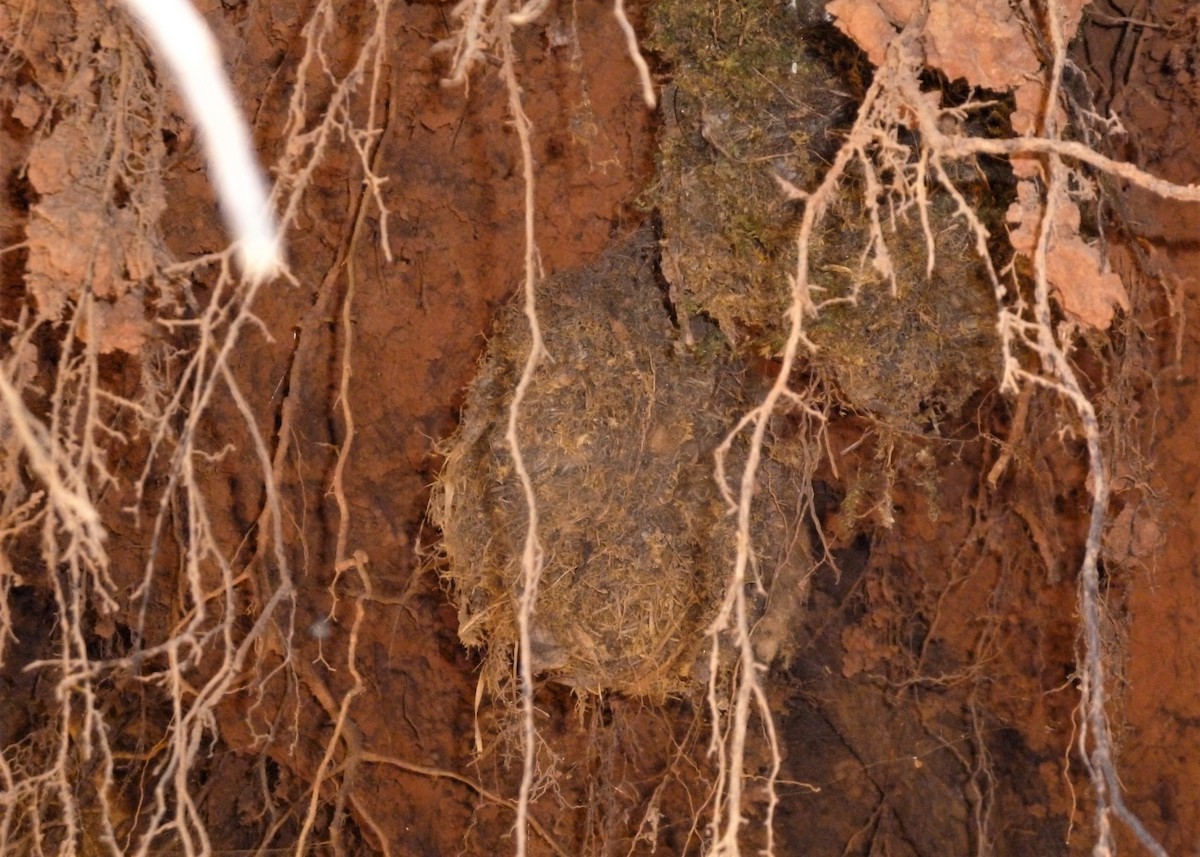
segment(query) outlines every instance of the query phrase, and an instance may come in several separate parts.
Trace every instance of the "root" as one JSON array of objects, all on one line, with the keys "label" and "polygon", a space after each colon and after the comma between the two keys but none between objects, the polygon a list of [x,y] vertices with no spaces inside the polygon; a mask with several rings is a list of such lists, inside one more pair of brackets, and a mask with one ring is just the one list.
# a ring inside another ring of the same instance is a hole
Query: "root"
[{"label": "root", "polygon": [[[752,555],[748,520],[769,417],[798,398],[789,388],[789,377],[803,347],[816,350],[805,334],[806,320],[820,313],[823,305],[809,279],[809,246],[816,229],[853,162],[865,175],[863,202],[869,216],[875,267],[892,277],[879,211],[884,198],[900,212],[915,206],[925,228],[933,266],[925,182],[927,175],[958,204],[958,214],[967,223],[996,293],[1004,363],[1002,388],[1015,393],[1036,385],[1053,390],[1072,406],[1087,443],[1092,507],[1085,552],[1080,570],[1079,599],[1084,649],[1080,704],[1084,714],[1078,747],[1087,762],[1096,796],[1096,854],[1110,854],[1114,847],[1110,816],[1115,814],[1152,854],[1166,853],[1123,802],[1115,769],[1105,696],[1106,668],[1101,641],[1102,610],[1097,563],[1109,502],[1100,425],[1093,404],[1085,394],[1067,356],[1071,343],[1060,339],[1053,326],[1047,270],[1057,205],[1065,198],[1068,172],[1063,159],[1073,159],[1171,200],[1200,200],[1200,186],[1174,186],[1127,164],[1110,160],[1083,144],[1062,140],[1052,121],[1046,121],[1043,135],[998,140],[946,135],[938,124],[941,114],[922,93],[917,79],[922,57],[915,40],[921,22],[915,22],[895,38],[866,95],[854,125],[818,187],[808,194],[780,179],[786,194],[805,203],[804,215],[797,233],[797,261],[788,316],[788,336],[774,382],[762,401],[736,425],[717,456],[717,475],[738,522],[737,556],[721,613],[710,631],[714,638],[728,630],[739,653],[735,690],[729,715],[723,715],[715,684],[710,684],[709,707],[714,724],[712,748],[719,770],[712,826],[714,833],[713,855],[737,854],[744,777],[741,767],[751,711],[762,719],[775,765],[766,785],[772,809],[779,753],[759,675],[763,667],[754,661],[746,615],[746,570]],[[1036,235],[1033,306],[1028,306],[1002,283],[988,253],[988,231],[950,179],[944,163],[983,154],[1043,158],[1048,179]],[[1047,14],[1054,61],[1049,77],[1046,112],[1053,113],[1065,56],[1056,3],[1051,2]],[[735,491],[728,487],[724,459],[736,437],[746,431],[751,450]],[[918,153],[898,141],[896,128],[916,129],[920,140]],[[1037,355],[1043,368],[1041,373],[1024,369],[1018,355],[1023,350]],[[885,189],[876,177],[885,171],[904,180]]]},{"label": "root", "polygon": [[[161,10],[191,10],[187,3],[126,1],[168,56],[192,105],[219,91],[217,119],[198,113],[222,197],[244,199],[246,206],[227,205],[238,242],[222,252],[182,263],[154,257],[163,288],[191,311],[157,321],[188,348],[145,355],[144,396],[134,401],[103,387],[100,369],[99,245],[93,246],[87,281],[54,313],[13,321],[0,376],[0,657],[13,633],[8,596],[22,582],[7,555],[13,543],[35,544],[58,613],[53,657],[29,665],[53,677],[53,721],[26,746],[0,748],[0,851],[77,851],[89,836],[107,853],[149,855],[169,841],[187,854],[212,852],[192,774],[217,729],[217,706],[248,686],[268,723],[262,741],[275,743],[284,724],[299,732],[301,702],[314,698],[334,725],[320,750],[298,820],[297,854],[319,835],[322,808],[332,802],[329,842],[334,855],[351,852],[342,828],[352,815],[387,854],[391,847],[355,791],[366,764],[454,782],[515,813],[516,854],[527,855],[530,829],[557,854],[569,854],[530,811],[538,793],[533,622],[544,562],[536,490],[519,439],[522,407],[546,352],[539,315],[533,128],[523,106],[512,32],[545,12],[547,0],[463,0],[450,13],[459,30],[437,47],[451,54],[447,84],[466,86],[473,68],[495,51],[521,155],[524,226],[522,296],[531,341],[508,410],[505,438],[527,510],[517,602],[516,700],[521,712],[522,775],[517,799],[507,798],[462,775],[369,751],[354,721],[353,706],[367,687],[357,659],[368,604],[376,600],[369,558],[351,543],[352,514],[344,483],[357,435],[350,385],[354,367],[355,260],[368,210],[379,213],[382,253],[391,260],[378,156],[391,116],[378,117],[390,1],[375,0],[374,23],[349,71],[337,78],[323,49],[339,14],[334,0],[318,0],[303,32],[305,46],[270,198],[249,156],[248,137],[224,88],[180,71],[190,61],[171,53]],[[1049,40],[1053,54],[1040,135],[998,140],[963,136],[944,130],[969,107],[943,111],[920,88],[921,53],[908,30],[894,40],[864,99],[857,119],[816,190],[805,192],[780,179],[782,190],[803,204],[781,361],[765,395],[734,425],[714,455],[715,478],[735,524],[735,552],[723,598],[710,627],[708,706],[715,780],[709,812],[708,852],[715,857],[739,855],[748,793],[747,744],[755,727],[768,745],[764,854],[772,855],[782,753],[752,634],[757,576],[752,512],[774,417],[799,412],[814,438],[826,417],[812,393],[793,385],[793,371],[815,347],[806,327],[829,303],[809,277],[813,239],[852,169],[861,171],[872,265],[897,289],[884,223],[914,211],[925,229],[931,270],[934,253],[927,184],[949,195],[968,229],[996,296],[1005,392],[1018,394],[1021,423],[1033,387],[1051,389],[1070,406],[1087,444],[1092,505],[1079,585],[1082,655],[1079,746],[1095,791],[1096,854],[1114,852],[1113,815],[1154,854],[1166,853],[1122,800],[1107,707],[1099,555],[1110,497],[1100,420],[1069,359],[1070,335],[1053,325],[1050,270],[1057,212],[1067,203],[1073,161],[1170,199],[1200,201],[1200,186],[1175,186],[1063,137],[1053,118],[1066,55],[1056,1],[1048,0]],[[298,455],[294,432],[320,329],[335,314],[341,318],[337,408],[342,432],[328,492],[338,507],[328,623],[348,597],[352,614],[344,649],[328,655],[349,677],[336,681],[296,656],[297,555],[308,556],[282,487]],[[281,259],[277,230],[294,226],[316,170],[338,142],[350,142],[362,166],[352,225],[299,327],[274,435],[269,435],[230,362],[254,330],[267,331],[254,306],[273,271],[295,281]],[[947,163],[982,155],[1036,160],[1045,183],[1034,232],[1032,289],[1023,293],[1016,273],[992,262],[987,228],[950,178]],[[205,449],[199,438],[219,399],[235,410],[266,493],[243,546],[220,545],[203,467],[232,454],[229,447]],[[169,710],[147,753],[147,799],[123,831],[113,724],[100,703],[100,686],[123,685],[151,694]],[[160,172],[161,152],[135,150],[130,117],[160,111],[135,52],[126,44],[110,85],[120,97],[109,126],[111,145],[96,162],[105,206],[121,186],[137,187],[127,163]],[[151,522],[139,584],[126,595],[113,578],[106,536],[116,496]],[[131,651],[102,659],[89,650],[89,623],[123,611],[135,617]],[[35,336],[62,329],[53,386],[40,402],[32,387]],[[656,104],[653,80],[623,3],[612,5],[648,107]],[[146,448],[135,484],[120,485],[111,452],[134,449],[136,440]],[[976,827],[985,831],[992,803],[990,773],[972,770]],[[660,784],[654,791],[631,846],[655,841]],[[189,277],[209,277],[213,291],[202,308],[190,293]],[[722,647],[735,654],[731,692],[720,683]],[[322,81],[323,115],[312,123],[310,79]],[[79,801],[84,780],[94,785],[94,814]],[[156,625],[153,608],[164,600],[177,611]],[[994,485],[1009,462],[1006,452],[987,477]],[[175,577],[164,582],[166,558],[176,560]],[[207,64],[215,50],[204,40],[198,49]]]},{"label": "root", "polygon": [[220,52],[204,21],[187,0],[125,0],[125,4],[142,25],[171,68],[204,138],[215,185],[238,243],[237,252],[245,275],[251,279],[269,279],[277,275],[282,267],[280,234],[274,219],[263,179],[256,165],[248,130],[236,106],[221,64]]},{"label": "root", "polygon": [[[0,850],[25,853],[27,846],[73,853],[84,840],[99,841],[105,853],[145,855],[169,840],[186,854],[212,852],[192,775],[208,741],[217,735],[217,706],[249,681],[263,699],[275,676],[293,676],[294,589],[286,532],[290,516],[281,488],[288,465],[298,396],[285,397],[278,438],[268,438],[230,363],[246,333],[265,327],[252,310],[271,266],[253,254],[265,244],[278,251],[273,222],[253,195],[258,181],[243,153],[232,171],[217,164],[216,173],[250,198],[249,229],[259,231],[220,253],[182,263],[156,258],[163,286],[181,289],[179,304],[196,310],[192,317],[158,319],[165,328],[192,341],[188,351],[143,354],[145,396],[136,402],[116,395],[102,386],[97,302],[90,282],[82,284],[77,308],[66,319],[66,333],[46,414],[31,409],[23,343],[56,319],[21,317],[0,380],[0,412],[39,486],[31,493],[16,472],[1,468],[0,542],[4,548],[40,527],[42,559],[57,607],[57,657],[28,666],[56,674],[58,708],[41,734],[54,737],[52,752],[18,758],[9,747],[0,756]],[[282,202],[284,227],[291,226],[315,170],[339,133],[356,145],[366,174],[363,198],[381,202],[373,158],[379,134],[375,116],[389,3],[376,2],[376,26],[347,76],[336,81],[323,119],[308,128],[306,69],[322,57],[321,41],[336,19],[332,2],[319,2],[304,31],[309,45],[295,93],[275,198]],[[200,428],[221,396],[238,412],[265,491],[249,564],[215,535],[203,467],[231,451],[203,449]],[[115,776],[114,727],[99,702],[101,686],[128,684],[165,706],[163,736],[147,759],[145,803],[126,809]],[[122,43],[119,91],[128,101],[100,105],[99,115],[114,117],[104,201],[110,200],[118,179],[132,190],[138,210],[150,211],[161,187],[145,179],[162,173],[153,151],[130,151],[141,140],[121,131],[131,116],[162,115],[142,108],[139,99],[154,103],[132,42]],[[364,601],[373,595],[364,560],[347,562],[349,518],[341,481],[355,434],[348,393],[353,343],[349,337],[354,274],[342,309],[345,331],[340,402],[346,431],[331,489],[339,502],[336,575],[357,568],[360,590],[346,655],[353,684],[337,705],[339,729],[346,730],[351,702],[362,689],[355,650]],[[126,601],[110,576],[105,541],[113,500],[103,501],[108,491],[130,498],[129,511],[151,516],[142,580]],[[89,650],[86,628],[91,610],[103,616],[123,611],[135,616],[131,653],[99,660]],[[164,601],[164,560],[176,549],[178,590],[165,595],[181,612],[162,637],[150,617],[152,602]],[[125,486],[107,469],[111,450],[145,449],[140,478]],[[371,71],[370,108],[365,132],[356,129],[350,102]],[[197,307],[185,282],[211,271],[215,280],[207,306]],[[334,733],[313,794],[345,738]],[[294,360],[293,395],[302,388],[304,360]],[[5,560],[0,588],[6,597],[14,579]],[[350,250],[361,233],[363,203],[355,223]],[[0,633],[12,633],[7,599]],[[137,177],[122,174],[129,162],[144,167]],[[348,785],[342,784],[338,815],[343,817]],[[233,258],[241,260],[242,279],[230,273]],[[332,301],[332,279],[317,301]],[[244,612],[255,618],[248,628],[241,625]],[[78,788],[89,776],[95,792]],[[80,29],[106,22],[81,20]],[[335,849],[344,854],[334,828]]]},{"label": "root", "polygon": [[625,37],[627,51],[638,72],[642,87],[643,101],[648,109],[653,110],[657,104],[657,98],[652,82],[648,65],[641,53],[636,34],[625,13],[624,0],[614,0],[614,14]]},{"label": "root", "polygon": [[523,288],[524,310],[531,336],[529,351],[513,395],[505,436],[513,462],[514,471],[521,485],[528,511],[528,521],[521,561],[522,575],[517,616],[519,641],[518,659],[523,725],[523,768],[517,807],[516,834],[516,854],[521,857],[527,853],[529,811],[535,778],[536,752],[532,634],[532,617],[544,560],[538,533],[538,505],[532,481],[524,460],[518,437],[520,408],[545,353],[536,301],[539,266],[535,235],[535,192],[533,158],[530,139],[531,125],[522,108],[520,90],[516,77],[511,28],[523,13],[537,15],[541,8],[509,13],[507,0],[500,0],[495,10],[502,58],[502,74],[508,97],[509,113],[516,128],[520,145],[524,191],[524,275]]}]

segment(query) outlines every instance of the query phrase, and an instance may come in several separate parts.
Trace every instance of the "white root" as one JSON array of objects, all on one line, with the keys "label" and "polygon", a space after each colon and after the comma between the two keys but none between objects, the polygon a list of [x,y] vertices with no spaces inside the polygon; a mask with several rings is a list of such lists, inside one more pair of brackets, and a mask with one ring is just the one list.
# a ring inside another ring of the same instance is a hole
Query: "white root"
[{"label": "white root", "polygon": [[212,177],[228,225],[237,243],[236,251],[245,276],[254,279],[269,279],[282,269],[282,242],[263,176],[258,167],[247,127],[239,111],[221,62],[220,51],[206,23],[187,0],[123,0],[170,69],[200,130]]}]

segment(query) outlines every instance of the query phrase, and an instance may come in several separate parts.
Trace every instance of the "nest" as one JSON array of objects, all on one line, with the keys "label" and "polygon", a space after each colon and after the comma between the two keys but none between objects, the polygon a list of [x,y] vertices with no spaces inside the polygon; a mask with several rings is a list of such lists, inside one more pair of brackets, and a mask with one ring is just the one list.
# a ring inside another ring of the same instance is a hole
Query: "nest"
[{"label": "nest", "polygon": [[[519,411],[518,437],[536,495],[544,563],[532,621],[534,671],[555,681],[590,691],[610,690],[659,697],[694,685],[707,625],[720,598],[729,557],[730,525],[714,484],[712,453],[726,432],[739,401],[737,374],[718,350],[681,348],[654,277],[653,236],[642,234],[589,269],[548,279],[539,289],[539,313],[548,352]],[[445,466],[432,498],[431,517],[443,533],[444,570],[460,612],[459,636],[467,645],[486,647],[491,667],[509,669],[517,638],[517,609],[528,511],[504,437],[514,389],[529,348],[529,333],[517,306],[504,312],[480,371],[469,390],[461,427],[444,448]]]},{"label": "nest", "polygon": [[[915,215],[896,219],[895,228],[888,230],[889,259],[897,274],[895,292],[879,272],[853,262],[857,255],[846,252],[845,244],[854,244],[855,223],[843,222],[835,232],[842,237],[841,252],[852,265],[825,264],[817,273],[822,285],[822,298],[831,302],[809,325],[808,334],[818,348],[811,362],[835,378],[844,402],[899,429],[917,432],[936,430],[942,418],[957,416],[970,397],[999,376],[1001,347],[996,328],[996,299],[966,227],[953,221],[953,202],[940,194],[929,203],[928,214],[934,229],[935,268],[926,276],[927,252],[925,235]],[[827,257],[838,246],[831,241],[822,249]],[[858,226],[859,237],[865,244],[866,230]]]},{"label": "nest", "polygon": [[[824,3],[746,0],[715,20],[704,5],[685,0],[664,0],[652,8],[653,46],[674,70],[672,84],[664,90],[657,184],[648,195],[662,219],[663,272],[681,316],[701,315],[713,319],[741,356],[778,354],[786,341],[801,208],[780,191],[779,178],[809,191],[819,184],[859,105],[842,92],[862,86],[861,53],[822,18]],[[999,369],[995,295],[955,200],[931,186],[922,198],[934,247],[928,246],[911,188],[883,193],[869,189],[861,170],[852,168],[808,248],[808,275],[815,299],[828,304],[817,318],[805,318],[806,332],[819,349],[805,361],[836,385],[838,400],[906,433],[936,430],[940,419],[955,415],[976,391],[989,385]],[[959,190],[978,198],[975,211],[994,234],[1003,234],[1008,175],[985,176],[982,166],[974,165],[955,175]],[[858,200],[868,195],[882,207],[882,228],[872,228],[869,211]],[[884,251],[896,277],[895,289],[875,264]],[[925,273],[930,249],[936,250],[933,276]]]}]

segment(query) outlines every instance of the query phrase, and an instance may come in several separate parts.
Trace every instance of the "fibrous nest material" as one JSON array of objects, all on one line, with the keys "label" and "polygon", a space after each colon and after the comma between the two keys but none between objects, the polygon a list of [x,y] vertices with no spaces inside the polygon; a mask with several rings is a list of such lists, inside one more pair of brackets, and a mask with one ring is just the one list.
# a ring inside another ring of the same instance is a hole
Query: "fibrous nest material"
[{"label": "fibrous nest material", "polygon": [[[835,379],[843,401],[860,412],[869,414],[901,430],[935,430],[940,419],[957,415],[967,399],[1000,375],[1000,341],[995,329],[995,299],[966,227],[953,219],[948,198],[935,195],[928,205],[935,263],[927,274],[929,247],[915,213],[896,219],[895,228],[887,228],[888,258],[896,277],[895,289],[861,255],[843,253],[844,264],[825,262],[816,273],[825,307],[810,325],[809,334],[816,347],[811,363]],[[838,258],[828,251],[867,242],[866,229],[850,220],[834,230],[840,239],[822,241],[817,253]]]},{"label": "fibrous nest material", "polygon": [[769,0],[751,0],[714,13],[710,7],[687,0],[665,0],[651,7],[652,47],[673,69],[672,83],[663,93],[657,184],[648,194],[663,223],[663,272],[681,315],[703,314],[714,320],[740,350],[775,353],[786,338],[783,321],[790,298],[788,275],[794,265],[798,207],[779,191],[778,176],[802,188],[816,180],[831,141],[827,132],[849,102],[828,69],[808,55],[802,34],[816,4],[812,0],[790,5]]},{"label": "fibrous nest material", "polygon": [[[547,354],[519,411],[518,437],[536,495],[544,562],[532,620],[533,670],[560,683],[592,691],[611,690],[658,697],[695,685],[706,626],[721,595],[732,532],[713,479],[713,452],[724,436],[739,400],[737,373],[721,355],[682,347],[654,277],[654,239],[644,232],[585,271],[556,276],[539,286],[538,305]],[[516,306],[503,313],[479,374],[469,389],[462,424],[446,447],[446,464],[433,496],[431,518],[442,531],[445,571],[460,611],[460,638],[468,645],[486,647],[491,666],[506,669],[516,643],[522,552],[529,514],[505,439],[509,408],[531,337]]]},{"label": "fibrous nest material", "polygon": [[[680,316],[700,315],[713,319],[741,357],[778,355],[786,339],[801,204],[781,191],[781,183],[812,192],[847,133],[855,102],[847,93],[864,85],[865,63],[857,48],[826,20],[820,2],[785,4],[750,0],[715,16],[690,0],[665,0],[652,8],[653,45],[674,69],[672,84],[664,91],[657,181],[650,194],[662,222],[662,269]],[[861,168],[850,169],[820,229],[808,243],[808,271],[814,308],[804,320],[813,349],[804,360],[836,385],[838,398],[854,410],[905,430],[929,430],[990,382],[998,370],[995,295],[970,233],[953,199],[910,167],[894,164],[867,180]],[[978,165],[956,171],[961,191],[982,201],[978,216],[998,235],[1012,181],[1006,172],[988,178]],[[904,148],[900,141],[878,136],[861,150],[863,158],[882,147]]]}]

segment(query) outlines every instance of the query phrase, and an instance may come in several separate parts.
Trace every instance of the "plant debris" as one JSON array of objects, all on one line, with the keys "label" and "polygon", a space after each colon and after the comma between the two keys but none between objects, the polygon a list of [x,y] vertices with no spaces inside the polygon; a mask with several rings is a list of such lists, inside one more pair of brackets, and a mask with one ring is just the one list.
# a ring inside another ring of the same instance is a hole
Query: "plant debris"
[{"label": "plant debris", "polygon": [[[653,240],[645,233],[588,269],[551,278],[539,290],[539,309],[548,353],[520,410],[518,434],[540,510],[539,537],[545,560],[533,620],[534,671],[580,689],[660,696],[694,684],[693,666],[703,646],[703,632],[722,589],[730,531],[712,476],[712,456],[739,402],[738,379],[727,357],[681,348],[654,279]],[[516,305],[501,319],[480,372],[469,391],[462,426],[446,447],[446,464],[432,501],[433,520],[442,529],[446,568],[460,611],[460,638],[470,646],[486,646],[495,664],[506,663],[517,637],[516,613],[527,510],[504,437],[514,388],[530,339]]]}]

